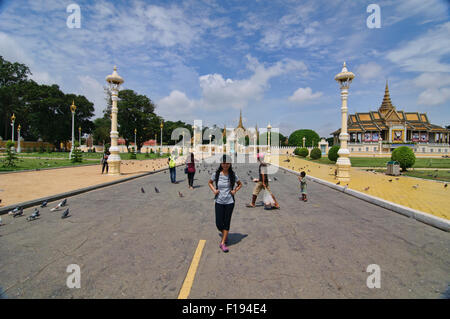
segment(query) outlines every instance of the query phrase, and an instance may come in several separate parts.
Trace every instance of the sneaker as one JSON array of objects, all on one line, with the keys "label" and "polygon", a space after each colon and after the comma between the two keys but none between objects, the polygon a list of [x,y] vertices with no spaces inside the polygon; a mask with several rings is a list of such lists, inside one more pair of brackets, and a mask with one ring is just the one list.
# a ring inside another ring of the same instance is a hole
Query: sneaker
[{"label": "sneaker", "polygon": [[221,243],[219,246],[224,253],[225,251],[225,253],[229,251],[226,245]]}]

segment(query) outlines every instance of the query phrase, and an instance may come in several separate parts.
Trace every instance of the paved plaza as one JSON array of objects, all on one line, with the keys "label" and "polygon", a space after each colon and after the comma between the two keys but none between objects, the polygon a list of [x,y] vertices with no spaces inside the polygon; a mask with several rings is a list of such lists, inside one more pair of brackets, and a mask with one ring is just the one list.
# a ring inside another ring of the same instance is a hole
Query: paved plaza
[{"label": "paved plaza", "polygon": [[[257,164],[235,164],[234,169],[245,184],[236,197],[236,205],[231,222],[229,251],[226,255],[219,248],[220,237],[215,225],[213,196],[207,185],[210,174],[218,166],[201,164],[195,176],[194,190],[189,190],[182,166],[177,169],[178,184],[171,184],[168,171],[157,173],[68,198],[71,218],[60,219],[61,212],[50,212],[49,208],[42,208],[40,219],[29,222],[23,217],[2,216],[4,225],[0,229],[0,292],[4,298],[177,298],[200,240],[206,241],[188,298],[448,298],[450,279],[450,234],[443,231],[311,181],[308,182],[308,203],[298,200],[299,186],[295,175],[280,169],[271,179],[270,185],[281,206],[281,210],[265,210],[261,207],[247,208],[254,184],[250,179],[257,177]],[[69,274],[66,270],[69,264],[78,264],[81,270],[81,288],[70,289],[65,285]],[[380,265],[381,273],[381,288],[368,289],[366,282],[368,277],[367,267],[372,264]],[[28,217],[35,208],[27,208],[24,213]]]}]

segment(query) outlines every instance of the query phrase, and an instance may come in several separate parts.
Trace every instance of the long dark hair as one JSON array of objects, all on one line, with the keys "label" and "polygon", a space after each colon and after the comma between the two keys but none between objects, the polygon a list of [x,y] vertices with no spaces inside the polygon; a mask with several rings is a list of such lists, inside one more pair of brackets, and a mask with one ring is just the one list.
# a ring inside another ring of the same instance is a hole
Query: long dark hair
[{"label": "long dark hair", "polygon": [[[230,181],[230,188],[233,189],[234,189],[235,181],[236,181],[236,177],[235,173],[232,168],[232,164],[230,162],[230,168],[229,166],[228,174]],[[223,170],[223,169],[221,165],[223,163],[221,163],[216,171],[215,175],[215,179],[216,187],[217,187],[218,182],[221,170],[222,172]]]},{"label": "long dark hair", "polygon": [[191,163],[195,162],[194,161],[194,153],[191,153]]}]

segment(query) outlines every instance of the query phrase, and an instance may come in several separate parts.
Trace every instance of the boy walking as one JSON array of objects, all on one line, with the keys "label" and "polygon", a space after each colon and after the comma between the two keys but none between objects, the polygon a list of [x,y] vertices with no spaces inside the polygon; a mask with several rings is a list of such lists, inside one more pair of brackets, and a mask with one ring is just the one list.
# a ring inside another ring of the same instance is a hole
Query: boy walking
[{"label": "boy walking", "polygon": [[306,174],[303,170],[300,174],[300,175],[298,178],[300,183],[301,199],[299,197],[299,200],[303,200],[305,203],[307,200],[307,187],[306,178]]}]

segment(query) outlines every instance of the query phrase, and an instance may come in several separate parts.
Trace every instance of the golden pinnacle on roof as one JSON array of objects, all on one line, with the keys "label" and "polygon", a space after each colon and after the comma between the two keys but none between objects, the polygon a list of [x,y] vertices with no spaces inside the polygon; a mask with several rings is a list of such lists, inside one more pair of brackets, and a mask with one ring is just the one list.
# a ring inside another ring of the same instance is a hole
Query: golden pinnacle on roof
[{"label": "golden pinnacle on roof", "polygon": [[385,92],[382,103],[379,109],[380,113],[382,111],[387,111],[395,108],[392,104],[389,91],[388,82],[387,80],[386,83]]}]

